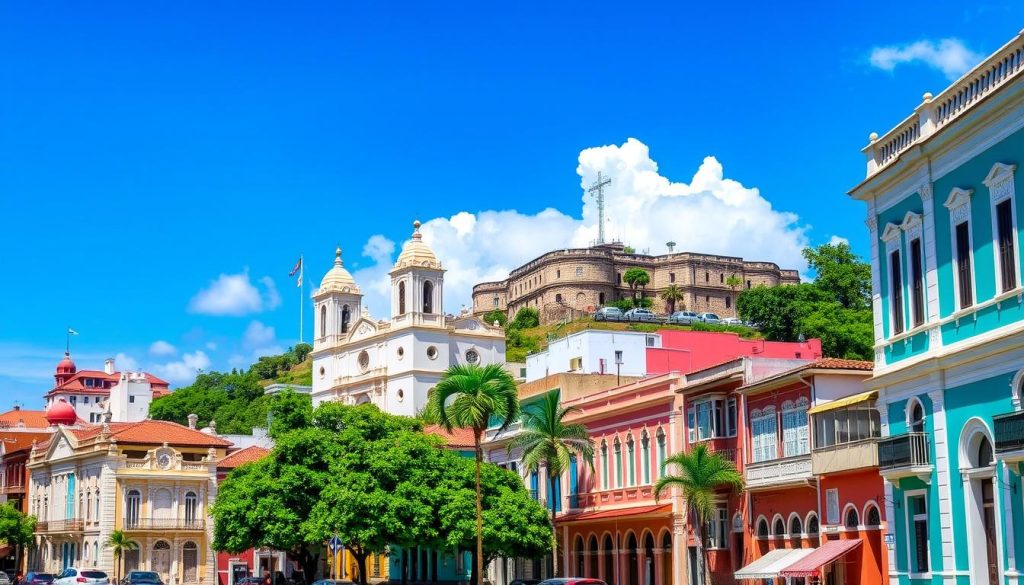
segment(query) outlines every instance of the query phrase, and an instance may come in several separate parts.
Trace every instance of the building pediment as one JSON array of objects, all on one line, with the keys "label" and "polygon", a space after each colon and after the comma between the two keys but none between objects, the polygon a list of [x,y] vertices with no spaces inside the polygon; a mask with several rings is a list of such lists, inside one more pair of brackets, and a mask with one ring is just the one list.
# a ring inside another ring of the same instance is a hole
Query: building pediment
[{"label": "building pediment", "polygon": [[470,315],[456,317],[449,325],[454,331],[458,332],[462,331],[476,333],[484,333],[502,331],[502,327],[496,327],[483,321],[482,318]]},{"label": "building pediment", "polygon": [[1012,179],[1014,173],[1016,168],[1016,164],[1008,164],[997,162],[993,166],[986,177],[983,182],[986,186],[991,187],[1000,183],[1008,179]]},{"label": "building pediment", "polygon": [[75,448],[77,444],[71,436],[64,430],[60,429],[53,437],[47,450],[46,459],[49,461],[62,459],[73,456]]},{"label": "building pediment", "polygon": [[951,190],[951,192],[944,203],[944,206],[951,211],[969,204],[974,191],[971,189],[964,189],[957,187]]},{"label": "building pediment", "polygon": [[920,214],[910,211],[905,215],[903,220],[901,226],[904,230],[909,230],[922,224],[922,218]]},{"label": "building pediment", "polygon": [[897,241],[901,234],[901,229],[899,225],[890,222],[886,226],[881,236],[881,239],[886,242],[890,242]]},{"label": "building pediment", "polygon": [[377,334],[379,330],[379,325],[374,321],[364,316],[359,318],[356,322],[352,324],[347,341],[350,343],[371,337]]}]

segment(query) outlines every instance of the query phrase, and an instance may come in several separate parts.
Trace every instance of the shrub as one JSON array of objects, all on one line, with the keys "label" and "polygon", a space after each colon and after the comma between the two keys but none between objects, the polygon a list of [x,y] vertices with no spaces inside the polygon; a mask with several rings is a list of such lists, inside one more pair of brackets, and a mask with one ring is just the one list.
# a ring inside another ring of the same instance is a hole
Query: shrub
[{"label": "shrub", "polygon": [[488,324],[493,324],[496,322],[503,327],[507,324],[508,320],[506,313],[504,311],[496,309],[484,314],[482,320]]},{"label": "shrub", "polygon": [[534,308],[523,308],[518,311],[510,325],[511,328],[519,329],[536,327],[540,325],[540,318],[539,311]]}]

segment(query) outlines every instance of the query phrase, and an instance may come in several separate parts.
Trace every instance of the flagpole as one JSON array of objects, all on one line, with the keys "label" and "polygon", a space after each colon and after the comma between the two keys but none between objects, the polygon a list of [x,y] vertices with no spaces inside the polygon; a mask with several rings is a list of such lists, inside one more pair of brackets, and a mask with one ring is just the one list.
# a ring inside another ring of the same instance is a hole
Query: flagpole
[{"label": "flagpole", "polygon": [[300,309],[300,321],[299,325],[300,335],[299,343],[303,343],[303,316],[304,294],[304,281],[303,277],[304,273],[304,266],[303,257],[300,253],[300,270],[299,275],[300,301],[299,305]]}]

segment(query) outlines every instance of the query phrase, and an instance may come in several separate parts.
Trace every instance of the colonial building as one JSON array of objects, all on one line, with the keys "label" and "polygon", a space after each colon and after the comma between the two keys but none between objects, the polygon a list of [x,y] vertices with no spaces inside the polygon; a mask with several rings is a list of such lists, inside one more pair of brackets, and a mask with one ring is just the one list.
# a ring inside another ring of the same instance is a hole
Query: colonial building
[{"label": "colonial building", "polygon": [[438,258],[422,239],[419,222],[415,222],[412,237],[404,246],[391,272],[391,319],[373,320],[363,306],[361,289],[343,265],[339,247],[333,268],[326,274],[314,295],[315,327],[312,398],[315,404],[330,400],[341,400],[351,404],[371,402],[391,414],[414,415],[425,406],[428,392],[451,365],[503,363],[505,356],[505,331],[470,315],[448,316],[443,313],[444,270]]},{"label": "colonial building", "polygon": [[[47,441],[52,432],[43,411],[22,410],[19,406],[10,411],[0,414],[0,503],[7,503],[24,513],[29,513],[27,497],[28,476],[26,465],[29,454],[35,443]],[[24,549],[0,544],[0,570],[12,575],[24,570],[26,557]]]},{"label": "colonial building", "polygon": [[683,252],[654,256],[629,252],[620,244],[607,244],[588,248],[557,250],[545,254],[511,271],[509,277],[503,281],[480,283],[473,288],[473,312],[479,315],[495,310],[505,311],[510,318],[521,308],[530,307],[540,310],[542,324],[590,312],[605,304],[631,296],[633,292],[623,280],[624,273],[631,268],[643,268],[650,276],[650,283],[645,289],[645,296],[653,297],[655,310],[663,311],[667,308],[657,294],[673,284],[685,292],[685,300],[676,304],[676,310],[705,311],[714,312],[722,316],[735,316],[735,300],[740,290],[760,285],[797,284],[800,280],[797,270],[784,270],[774,263],[746,261],[740,258]]},{"label": "colonial building", "polygon": [[[137,550],[127,552],[123,560],[124,570],[150,570],[159,573],[166,584],[214,583],[216,578],[209,507],[216,495],[216,464],[225,454],[229,442],[195,429],[164,421],[79,423],[75,410],[67,403],[59,400],[46,413],[55,430],[49,441],[37,443],[28,460],[29,483],[28,496],[30,512],[38,519],[32,569],[55,573],[71,565],[95,566],[112,574],[116,573],[112,551],[104,545],[114,530],[122,530],[140,545]],[[115,394],[124,387],[115,385],[111,392]],[[129,404],[115,399],[114,404]]]},{"label": "colonial building", "polygon": [[1018,583],[1024,556],[1024,504],[1021,499],[1021,463],[1024,459],[1024,291],[1022,287],[1019,237],[1018,168],[1024,161],[1024,33],[1016,37],[936,96],[928,93],[903,122],[880,137],[874,134],[865,148],[868,175],[850,194],[867,205],[867,223],[870,231],[876,368],[867,389],[878,391],[882,433],[878,446],[878,463],[885,482],[884,504],[891,547],[888,560],[890,583],[971,583],[975,585]]},{"label": "colonial building", "polygon": [[58,364],[54,375],[55,385],[44,397],[47,408],[62,400],[71,405],[82,420],[92,423],[101,422],[105,411],[109,408],[108,401],[113,387],[119,384],[126,384],[131,386],[128,392],[120,394],[132,405],[127,411],[132,420],[143,420],[148,414],[148,408],[152,400],[169,393],[169,383],[149,373],[120,372],[116,370],[114,358],[106,359],[103,370],[78,370],[69,353],[65,353],[64,357]]}]

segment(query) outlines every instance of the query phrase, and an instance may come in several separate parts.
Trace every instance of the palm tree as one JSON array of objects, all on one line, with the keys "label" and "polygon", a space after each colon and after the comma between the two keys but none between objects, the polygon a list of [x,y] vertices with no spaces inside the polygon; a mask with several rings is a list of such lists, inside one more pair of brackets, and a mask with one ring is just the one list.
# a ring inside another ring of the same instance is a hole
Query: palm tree
[{"label": "palm tree", "polygon": [[685,293],[677,284],[671,284],[660,293],[660,297],[665,301],[668,307],[668,312],[671,316],[671,313],[675,312],[677,302],[685,300]]},{"label": "palm tree", "polygon": [[561,408],[557,390],[546,394],[536,407],[523,409],[523,431],[510,442],[508,449],[510,453],[516,449],[522,449],[522,465],[530,472],[538,472],[542,464],[547,467],[552,527],[552,548],[553,574],[558,575],[558,560],[556,518],[555,482],[573,463],[574,458],[581,459],[593,469],[594,445],[584,424],[564,422],[567,416],[580,410],[576,407]]},{"label": "palm tree", "polygon": [[474,436],[476,467],[476,500],[477,544],[474,583],[481,584],[483,576],[482,516],[482,501],[480,472],[483,456],[481,444],[484,433],[493,420],[499,424],[499,429],[504,430],[519,419],[520,407],[516,385],[511,375],[499,364],[482,365],[467,364],[450,367],[429,395],[426,413],[428,418],[450,433],[455,428],[472,429]]},{"label": "palm tree", "polygon": [[112,549],[115,559],[115,583],[120,581],[120,576],[122,565],[122,559],[125,552],[139,549],[139,543],[131,539],[121,530],[114,530],[110,535],[106,543],[106,547]]},{"label": "palm tree", "polygon": [[[689,453],[678,453],[668,458],[663,465],[663,474],[654,486],[655,495],[658,499],[664,491],[677,487],[692,515],[691,520],[698,549],[698,582],[705,582],[707,561],[706,554],[706,527],[714,511],[714,499],[718,489],[727,487],[739,492],[743,490],[743,477],[732,462],[724,458],[719,454],[708,451],[707,446],[703,444],[696,444]],[[669,466],[675,466],[676,475],[664,475]]]}]

